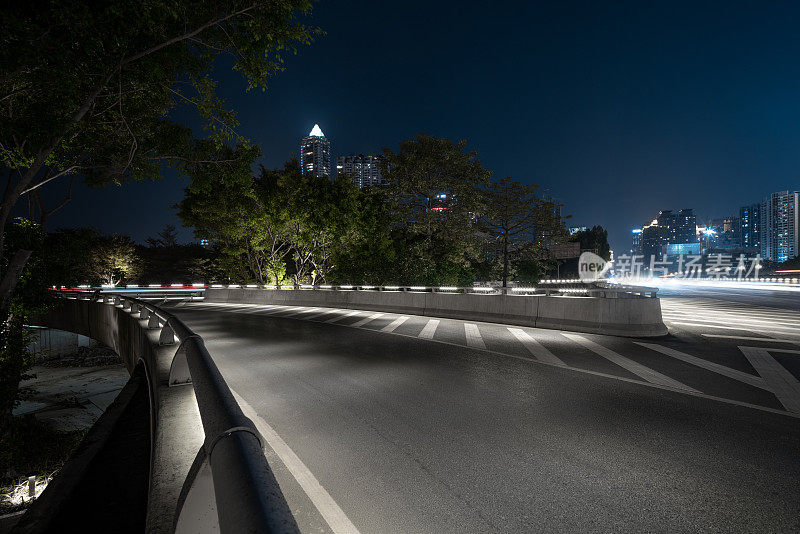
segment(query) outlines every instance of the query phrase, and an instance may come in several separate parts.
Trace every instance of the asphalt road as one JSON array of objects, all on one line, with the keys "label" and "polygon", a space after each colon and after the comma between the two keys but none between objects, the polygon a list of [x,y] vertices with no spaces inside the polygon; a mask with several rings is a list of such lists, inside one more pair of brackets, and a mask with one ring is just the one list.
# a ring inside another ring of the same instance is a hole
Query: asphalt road
[{"label": "asphalt road", "polygon": [[695,295],[661,301],[671,336],[658,339],[632,339],[393,314],[293,307],[185,303],[173,310],[202,337],[227,381],[270,444],[266,454],[304,531],[388,532],[800,532],[800,386],[800,313],[790,310]]}]

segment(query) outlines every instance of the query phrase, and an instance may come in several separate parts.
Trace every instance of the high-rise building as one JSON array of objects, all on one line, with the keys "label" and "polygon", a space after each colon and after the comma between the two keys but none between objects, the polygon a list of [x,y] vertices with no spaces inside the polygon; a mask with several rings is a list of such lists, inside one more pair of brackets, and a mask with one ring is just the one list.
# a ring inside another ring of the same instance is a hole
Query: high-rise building
[{"label": "high-rise building", "polygon": [[381,155],[351,155],[345,156],[339,156],[337,159],[337,173],[345,173],[352,176],[354,183],[360,188],[375,185],[384,185],[387,183],[382,174],[382,167],[385,157]]},{"label": "high-rise building", "polygon": [[308,136],[302,139],[300,149],[300,165],[302,174],[315,176],[320,178],[331,176],[331,149],[329,140],[325,137],[319,126],[316,123]]},{"label": "high-rise building", "polygon": [[740,208],[741,243],[743,248],[760,248],[760,236],[761,204],[753,204],[746,206]]},{"label": "high-rise building", "polygon": [[672,215],[672,219],[666,222],[672,228],[671,243],[679,244],[697,242],[696,231],[696,216],[693,209],[681,209]]},{"label": "high-rise building", "polygon": [[664,257],[665,245],[693,243],[697,243],[697,232],[696,217],[692,209],[682,209],[675,212],[668,210],[662,210],[652,222],[642,227],[639,239],[641,254],[645,256],[647,262],[651,257],[660,260]]},{"label": "high-rise building", "polygon": [[641,241],[642,233],[642,228],[637,228],[632,230],[632,246],[631,253],[634,255],[642,255],[642,245]]},{"label": "high-rise building", "polygon": [[762,258],[775,262],[782,262],[795,257],[800,253],[800,247],[798,227],[800,222],[798,218],[800,211],[800,196],[799,192],[780,191],[772,194],[762,200],[761,207],[760,249]]}]

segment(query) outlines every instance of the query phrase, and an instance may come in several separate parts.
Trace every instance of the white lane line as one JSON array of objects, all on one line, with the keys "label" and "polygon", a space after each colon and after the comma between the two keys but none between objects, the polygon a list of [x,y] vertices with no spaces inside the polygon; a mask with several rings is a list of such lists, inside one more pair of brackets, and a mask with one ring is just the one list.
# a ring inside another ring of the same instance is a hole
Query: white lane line
[{"label": "white lane line", "polygon": [[519,341],[520,341],[527,350],[538,360],[561,366],[567,366],[564,362],[556,356],[539,342],[533,338],[526,332],[521,329],[508,327],[508,331]]},{"label": "white lane line", "polygon": [[314,475],[290,447],[264,419],[260,417],[253,407],[234,391],[231,391],[245,415],[252,420],[258,430],[275,453],[281,460],[322,516],[334,533],[349,534],[358,534],[359,531]]},{"label": "white lane line", "polygon": [[740,346],[739,348],[754,368],[770,386],[773,393],[788,411],[800,413],[800,383],[791,373],[769,354],[769,352],[779,352],[800,354],[800,351],[796,351]]},{"label": "white lane line", "polygon": [[467,345],[474,348],[487,349],[483,341],[477,325],[470,323],[464,323]]},{"label": "white lane line", "polygon": [[435,333],[440,321],[435,319],[430,319],[418,336],[419,338],[428,339],[433,339]]},{"label": "white lane line", "polygon": [[356,327],[360,327],[384,315],[383,313],[375,313],[354,323],[349,326]]},{"label": "white lane line", "polygon": [[320,313],[317,313],[305,318],[310,320],[315,319],[324,315],[341,312],[343,310],[337,309],[326,309]]},{"label": "white lane line", "polygon": [[640,364],[635,361],[621,355],[583,336],[575,334],[562,333],[562,335],[580,344],[590,350],[649,382],[673,388],[691,391],[697,391],[680,382]]},{"label": "white lane line", "polygon": [[324,322],[330,323],[334,323],[351,316],[360,314],[362,312],[358,310],[354,310],[333,318],[327,320]]},{"label": "white lane line", "polygon": [[384,326],[381,330],[383,332],[391,333],[410,318],[407,316],[400,316],[388,325]]},{"label": "white lane line", "polygon": [[766,337],[742,336],[731,335],[715,334],[710,334],[702,333],[701,336],[710,338],[733,339],[737,340],[758,341],[768,342],[775,343],[785,343],[796,344],[800,343],[800,341],[796,340],[789,340]]},{"label": "white lane line", "polygon": [[706,360],[682,352],[671,348],[655,344],[642,342],[633,342],[639,345],[705,369],[764,390],[770,391],[769,387],[762,378]]}]

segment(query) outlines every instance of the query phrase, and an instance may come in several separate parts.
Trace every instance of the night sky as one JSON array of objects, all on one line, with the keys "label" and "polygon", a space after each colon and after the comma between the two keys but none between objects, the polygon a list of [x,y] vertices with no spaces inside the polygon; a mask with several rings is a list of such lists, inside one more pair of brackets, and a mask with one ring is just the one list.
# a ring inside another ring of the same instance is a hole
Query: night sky
[{"label": "night sky", "polygon": [[[609,231],[612,247],[620,251],[629,248],[630,229],[654,217],[659,209],[695,208],[700,219],[725,216],[773,191],[800,188],[800,3],[792,2],[457,2],[355,2],[327,0],[319,3],[309,21],[328,33],[287,61],[286,70],[273,79],[267,92],[245,92],[241,79],[220,62],[221,93],[239,113],[241,133],[262,146],[267,167],[280,167],[317,122],[331,141],[333,156],[350,153],[375,153],[419,132],[455,139],[467,138],[485,166],[499,177],[509,175],[524,182],[536,183],[564,204],[564,213],[573,215],[567,225],[604,225]],[[50,221],[50,228],[84,226],[129,234],[141,242],[169,222],[180,224],[170,206],[181,200],[184,180],[169,175],[159,182],[93,190],[78,186],[72,203]],[[188,242],[192,232],[184,230],[181,237]]]}]

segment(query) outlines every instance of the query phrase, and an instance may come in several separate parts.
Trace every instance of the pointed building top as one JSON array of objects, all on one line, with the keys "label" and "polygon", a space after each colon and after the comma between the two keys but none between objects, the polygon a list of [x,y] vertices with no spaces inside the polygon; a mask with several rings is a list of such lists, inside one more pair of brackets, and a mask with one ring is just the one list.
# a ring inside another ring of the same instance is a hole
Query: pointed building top
[{"label": "pointed building top", "polygon": [[315,124],[309,135],[310,136],[324,137],[324,135],[320,128],[318,124]]}]

